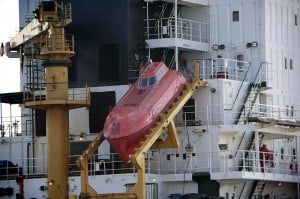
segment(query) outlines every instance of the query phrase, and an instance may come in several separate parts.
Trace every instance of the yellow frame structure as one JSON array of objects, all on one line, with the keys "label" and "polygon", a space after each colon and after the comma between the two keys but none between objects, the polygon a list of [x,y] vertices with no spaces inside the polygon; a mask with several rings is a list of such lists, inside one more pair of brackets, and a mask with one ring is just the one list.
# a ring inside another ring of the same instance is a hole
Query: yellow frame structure
[{"label": "yellow frame structure", "polygon": [[[176,148],[180,147],[180,144],[176,128],[173,120],[174,118],[199,87],[207,86],[207,83],[204,81],[199,79],[200,70],[199,63],[195,63],[195,75],[190,83],[186,83],[185,88],[177,98],[175,102],[171,105],[169,109],[160,115],[160,120],[156,124],[150,131],[151,133],[147,135],[147,138],[141,144],[140,148],[137,149],[135,153],[131,158],[132,162],[137,169],[138,174],[136,183],[131,189],[128,193],[97,194],[95,190],[89,185],[88,180],[88,160],[93,154],[104,140],[103,132],[100,132],[98,136],[92,142],[87,150],[78,158],[76,162],[78,166],[81,170],[81,198],[98,199],[133,199],[131,198],[140,199],[146,199],[145,165],[145,153],[151,148]],[[156,141],[159,137],[166,128],[168,129],[168,137],[163,141]]]}]

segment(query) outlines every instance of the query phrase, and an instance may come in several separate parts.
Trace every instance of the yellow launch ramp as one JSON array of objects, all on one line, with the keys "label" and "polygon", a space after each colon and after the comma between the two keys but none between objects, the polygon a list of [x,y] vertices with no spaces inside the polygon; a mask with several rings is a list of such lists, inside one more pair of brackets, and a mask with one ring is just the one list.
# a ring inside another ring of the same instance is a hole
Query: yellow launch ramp
[{"label": "yellow launch ramp", "polygon": [[[148,134],[146,140],[144,140],[131,158],[132,162],[137,169],[138,173],[137,182],[131,189],[128,193],[99,194],[89,185],[88,180],[88,160],[93,154],[104,140],[103,132],[100,132],[98,136],[92,142],[87,150],[78,158],[76,162],[81,171],[81,198],[84,199],[129,199],[133,198],[140,199],[146,199],[145,167],[145,153],[151,148],[176,148],[180,147],[180,145],[177,133],[173,119],[178,113],[199,87],[207,86],[206,82],[199,79],[199,63],[195,63],[195,75],[190,83],[186,83],[185,87],[177,98],[175,102],[165,112],[161,114],[160,119],[152,129],[150,129],[151,134]],[[168,128],[168,137],[163,141],[158,141],[159,137],[166,128]]]}]

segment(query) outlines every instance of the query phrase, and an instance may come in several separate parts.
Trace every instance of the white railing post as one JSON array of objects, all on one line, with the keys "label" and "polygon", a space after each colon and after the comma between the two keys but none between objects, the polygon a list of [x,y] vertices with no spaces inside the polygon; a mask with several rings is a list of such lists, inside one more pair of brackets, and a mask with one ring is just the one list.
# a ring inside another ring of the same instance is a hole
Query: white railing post
[{"label": "white railing post", "polygon": [[208,128],[210,124],[209,117],[209,107],[207,105],[206,108],[207,109],[206,112],[207,122]]},{"label": "white railing post", "polygon": [[190,34],[190,40],[193,41],[193,30],[192,23],[193,23],[190,19],[189,25],[190,23],[189,27],[190,25],[189,29],[191,30],[189,30]]},{"label": "white railing post", "polygon": [[226,163],[226,154],[223,158],[223,172],[224,172],[228,173],[228,169]]},{"label": "white railing post", "polygon": [[147,25],[147,39],[149,39],[149,9],[148,5],[149,7],[149,3],[147,0],[146,7],[147,11],[146,9],[147,15],[146,13],[147,17],[146,15],[147,19],[146,18]]},{"label": "white railing post", "polygon": [[157,20],[157,35],[158,39],[161,38],[160,29],[160,20]]},{"label": "white railing post", "polygon": [[147,160],[148,164],[148,170],[147,168],[149,175],[151,171],[150,166],[151,165],[150,162],[151,164],[150,160],[149,155]]},{"label": "white railing post", "polygon": [[174,7],[175,17],[175,37],[177,40],[178,36],[177,32],[178,28],[178,26],[177,22],[178,24],[177,17],[177,0],[175,0],[174,4],[175,8]]},{"label": "white railing post", "polygon": [[240,80],[238,78],[238,66],[237,68],[238,62],[235,62],[235,70],[236,76],[236,80]]},{"label": "white railing post", "polygon": [[176,176],[177,172],[177,161],[176,160],[177,158],[175,156],[174,160],[175,158],[174,165],[174,173]]},{"label": "white railing post", "polygon": [[[238,167],[238,157],[237,159],[238,155],[239,151],[238,151],[235,156],[236,157],[233,156],[235,163],[234,162],[236,168],[237,167]],[[236,169],[238,170],[238,168]]]},{"label": "white railing post", "polygon": [[180,21],[180,33],[179,31],[181,40],[183,37],[183,33],[184,35],[183,30],[183,25],[182,21],[184,21],[180,18],[177,19]]},{"label": "white railing post", "polygon": [[243,170],[244,170],[248,169],[246,168],[246,164],[245,157],[246,159],[245,152],[246,151],[242,151],[242,156],[243,160],[242,158],[243,164]]},{"label": "white railing post", "polygon": [[159,159],[159,163],[158,168],[159,166],[158,170],[159,168],[158,174],[161,174],[161,155],[158,155]]},{"label": "white railing post", "polygon": [[212,162],[211,153],[209,150],[208,155],[208,160],[209,166],[208,164],[210,173],[212,172],[212,164],[211,160]]}]

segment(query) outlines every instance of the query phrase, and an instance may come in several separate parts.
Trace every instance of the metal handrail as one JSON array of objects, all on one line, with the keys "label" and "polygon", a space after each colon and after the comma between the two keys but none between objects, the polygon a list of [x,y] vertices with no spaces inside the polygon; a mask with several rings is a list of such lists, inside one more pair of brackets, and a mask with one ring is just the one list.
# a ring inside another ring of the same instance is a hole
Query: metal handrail
[{"label": "metal handrail", "polygon": [[[214,172],[250,172],[282,174],[300,177],[299,171],[294,170],[297,168],[290,165],[297,164],[294,160],[298,160],[300,156],[270,152],[261,152],[250,150],[239,150],[238,152],[242,154],[241,156],[232,156],[234,151],[201,152],[195,149],[192,153],[186,152],[186,159],[183,161],[183,154],[179,152],[178,154],[170,154],[170,158],[168,160],[166,154],[162,153],[148,152],[146,157],[148,157],[146,163],[146,173],[153,174],[158,174],[162,175],[167,174],[191,174],[195,172],[207,171]],[[117,154],[113,153],[107,154],[97,154],[92,157],[88,163],[89,171],[89,175],[103,175],[127,173],[136,173],[136,168],[131,164],[125,163],[119,159]],[[23,167],[24,175],[30,178],[30,176],[39,176],[44,177],[47,171],[47,166],[45,165],[47,161],[47,157],[39,157],[35,158],[27,158],[10,160],[14,163],[18,163],[18,168]],[[75,162],[70,162],[69,167],[70,175],[75,176],[80,175],[80,170],[75,166]],[[260,158],[257,154],[272,154],[274,158],[273,160],[268,159],[263,156],[265,158]],[[35,159],[36,165],[26,165],[27,160],[31,161]],[[240,158],[245,163],[241,167],[237,164]],[[80,155],[74,155],[69,157],[75,160]],[[250,158],[245,156],[248,153],[253,154]],[[252,165],[247,165],[247,163],[252,162]],[[263,163],[263,171],[261,163]]]},{"label": "metal handrail", "polygon": [[[90,93],[89,91],[90,89],[86,84],[85,87],[79,88],[68,88],[68,82],[56,82],[54,83],[49,83],[49,85],[65,85],[67,88],[63,89],[57,89],[56,87],[55,91],[57,91],[66,92],[68,97],[67,100],[84,100],[87,102],[89,102],[90,98]],[[52,91],[51,89],[47,89],[46,87],[47,83],[42,83],[44,84],[40,84],[33,92],[32,89],[30,87],[26,86],[24,86],[24,100],[25,102],[34,101],[41,101],[45,100],[45,97],[47,92]],[[59,100],[62,98],[60,97],[56,98],[58,99],[51,99],[54,100]]]},{"label": "metal handrail", "polygon": [[234,108],[234,107],[240,93],[242,89],[243,85],[247,78],[248,73],[251,65],[251,62],[249,62],[249,65],[243,78],[237,93],[235,98],[232,104],[231,108],[227,109],[225,109],[223,110],[230,111]]},{"label": "metal handrail", "polygon": [[[201,42],[208,43],[208,23],[204,22],[195,21],[187,19],[181,18],[177,18],[177,38],[185,39],[188,40]],[[150,26],[145,27],[149,32],[149,39],[173,38],[175,38],[175,17],[167,17],[169,18],[154,19],[150,19],[146,20],[148,25]]]}]

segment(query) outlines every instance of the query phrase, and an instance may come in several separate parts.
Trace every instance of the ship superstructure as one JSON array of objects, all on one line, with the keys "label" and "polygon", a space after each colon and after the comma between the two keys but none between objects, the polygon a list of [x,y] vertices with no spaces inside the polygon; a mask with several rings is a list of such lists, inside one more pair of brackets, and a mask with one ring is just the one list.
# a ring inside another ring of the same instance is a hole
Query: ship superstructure
[{"label": "ship superstructure", "polygon": [[[90,106],[69,111],[69,139],[70,143],[69,174],[69,195],[73,197],[80,195],[80,172],[75,163],[76,159],[88,148],[91,142],[103,128],[105,118],[110,110],[122,97],[130,87],[132,82],[139,76],[139,72],[151,58],[153,62],[162,61],[171,69],[181,72],[187,79],[192,78],[195,63],[200,64],[200,79],[206,82],[206,86],[200,87],[187,102],[174,119],[180,145],[179,149],[158,149],[154,147],[145,154],[147,199],[176,198],[183,194],[194,193],[196,197],[235,198],[299,198],[299,188],[300,176],[298,168],[300,148],[298,135],[299,127],[299,80],[297,76],[300,72],[298,67],[300,50],[299,17],[300,2],[295,0],[282,1],[272,0],[217,0],[129,1],[120,0],[113,3],[94,1],[88,3],[72,2],[74,26],[66,30],[75,35],[75,47],[79,52],[73,60],[74,68],[70,68],[70,77],[69,94],[74,88],[85,89],[80,83],[84,81],[90,84],[91,96]],[[13,119],[1,125],[1,160],[8,160],[22,169],[24,177],[24,190],[25,198],[46,198],[49,184],[47,180],[47,147],[44,112],[28,108],[22,108],[22,115],[19,119],[22,130],[14,134],[3,131],[8,125],[13,126]],[[136,168],[131,164],[123,162],[105,140],[88,162],[89,183],[99,193],[109,193],[126,192],[136,183]],[[25,94],[45,92],[38,87],[44,83],[44,71],[41,62],[24,51],[22,85],[31,87],[31,91],[24,90]],[[6,170],[5,174],[1,175],[0,188],[13,188],[14,193],[20,193],[15,179],[17,172]],[[12,97],[20,97],[19,104],[23,103],[22,94],[1,94],[4,102],[15,103]],[[117,20],[102,16],[117,11],[122,15],[124,24]],[[29,0],[28,6],[21,3],[21,10],[33,10],[36,5]],[[89,8],[90,16],[80,13],[80,5],[85,8]],[[96,25],[92,27],[89,19],[93,19]],[[80,36],[76,43],[76,30]],[[108,64],[110,59],[112,64],[111,72]],[[96,32],[102,38],[95,38]],[[106,21],[111,21],[111,29]],[[114,30],[124,26],[124,30]],[[88,23],[91,33],[86,29]],[[158,138],[164,140],[163,135]]]}]

